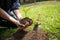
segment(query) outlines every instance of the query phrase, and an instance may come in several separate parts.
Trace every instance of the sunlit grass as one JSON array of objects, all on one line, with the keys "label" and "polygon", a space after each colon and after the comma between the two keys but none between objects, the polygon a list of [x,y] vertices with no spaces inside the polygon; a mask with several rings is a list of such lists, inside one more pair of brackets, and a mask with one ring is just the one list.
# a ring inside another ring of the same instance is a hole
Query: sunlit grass
[{"label": "sunlit grass", "polygon": [[[59,22],[60,18],[59,15],[60,17],[60,10],[59,12],[60,8],[60,5],[58,4],[53,4],[55,5],[49,4],[51,5],[43,5],[39,6],[41,5],[36,6],[32,5],[34,6],[24,7],[19,8],[22,9],[19,11],[21,11],[23,16],[26,17],[32,18],[35,24],[36,20],[37,22],[37,17],[35,17],[39,14],[40,14],[40,18],[39,19],[41,23],[41,26],[40,24],[41,28],[42,28],[46,30],[50,30],[51,33],[53,29],[55,31],[57,30],[55,29],[59,27],[60,23],[59,24],[60,20]],[[32,26],[31,28],[33,28]],[[57,26],[58,26],[58,27],[57,27]]]},{"label": "sunlit grass", "polygon": [[[20,7],[20,11],[21,11],[23,16],[26,17],[32,18],[33,20],[33,25],[27,28],[32,29],[33,29],[35,22],[36,24],[37,19],[37,15],[40,14],[39,20],[41,21],[38,21],[42,24],[38,26],[40,27],[38,28],[41,28],[48,32],[49,33],[57,34],[56,35],[57,37],[60,37],[60,36],[59,33],[60,35],[59,29],[60,31],[60,3],[59,5],[57,1],[55,4],[51,4],[53,3],[49,4],[47,3],[46,5],[46,3],[41,5],[37,4],[38,5],[34,5],[28,6],[29,5],[23,6]],[[52,40],[52,39],[51,38],[51,40]],[[58,35],[59,35],[59,36],[58,36]]]},{"label": "sunlit grass", "polygon": [[[40,14],[40,16],[39,16],[39,21],[41,23],[41,25],[39,25],[39,28],[41,28],[48,32],[48,33],[53,33],[57,35],[57,37],[60,37],[60,33],[59,30],[60,30],[60,3],[59,2],[53,2],[51,3],[51,2],[42,2],[40,3],[39,1],[38,3],[35,3],[36,4],[32,3],[32,4],[23,5],[20,7],[20,11],[22,14],[23,17],[28,17],[33,19],[33,24],[30,27],[27,27],[32,30],[34,26],[34,24],[36,23],[37,19],[37,15]],[[11,33],[15,31],[18,30],[15,28],[15,29],[7,29],[7,30],[5,30],[4,32],[1,33],[2,36],[3,38],[5,37]],[[5,35],[5,36],[4,35]],[[3,37],[4,36],[4,37]],[[52,40],[52,39],[51,40]]]}]

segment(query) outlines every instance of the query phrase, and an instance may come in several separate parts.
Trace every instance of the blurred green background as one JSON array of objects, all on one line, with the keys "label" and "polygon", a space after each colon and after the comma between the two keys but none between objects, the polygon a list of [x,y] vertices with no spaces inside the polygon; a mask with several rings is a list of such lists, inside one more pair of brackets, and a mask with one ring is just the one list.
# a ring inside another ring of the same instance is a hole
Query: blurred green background
[{"label": "blurred green background", "polygon": [[[43,2],[38,2],[29,4],[21,5],[20,9],[19,7],[21,13],[22,13],[23,18],[24,17],[28,17],[33,19],[33,24],[27,28],[32,30],[34,26],[34,24],[35,24],[37,20],[37,16],[40,15],[38,19],[40,20],[38,21],[42,24],[38,26],[40,27],[38,28],[41,28],[47,32],[48,34],[48,38],[45,40],[60,40],[60,2],[58,1],[47,1]],[[9,35],[17,30],[19,28],[13,28],[9,29],[5,28],[7,29],[0,29],[0,36],[1,40],[5,40],[3,39],[5,38]]]}]

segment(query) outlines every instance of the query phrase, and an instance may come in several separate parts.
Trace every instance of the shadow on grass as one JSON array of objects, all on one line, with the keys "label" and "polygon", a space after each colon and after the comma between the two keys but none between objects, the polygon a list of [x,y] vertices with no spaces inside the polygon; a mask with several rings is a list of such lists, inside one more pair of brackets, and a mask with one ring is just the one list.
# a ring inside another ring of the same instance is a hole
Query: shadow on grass
[{"label": "shadow on grass", "polygon": [[6,36],[7,37],[12,33],[18,29],[16,28],[10,28],[12,29],[6,28],[0,28],[0,40],[5,40]]},{"label": "shadow on grass", "polygon": [[9,35],[11,36],[6,39],[8,40],[22,40],[28,32],[23,30],[17,30],[16,32],[11,35]]}]

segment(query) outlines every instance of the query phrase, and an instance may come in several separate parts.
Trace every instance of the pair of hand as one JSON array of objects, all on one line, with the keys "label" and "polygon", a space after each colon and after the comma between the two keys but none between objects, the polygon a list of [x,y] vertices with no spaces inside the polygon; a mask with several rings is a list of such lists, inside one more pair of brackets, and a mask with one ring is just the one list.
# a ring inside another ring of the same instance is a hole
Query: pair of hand
[{"label": "pair of hand", "polygon": [[21,24],[20,21],[17,21],[16,23],[17,27],[21,30],[25,29],[29,24],[30,23],[26,21],[26,23],[25,24]]},{"label": "pair of hand", "polygon": [[32,19],[31,19],[27,17],[24,18],[19,21],[18,20],[16,24],[20,30],[24,29],[29,26],[33,23]]}]

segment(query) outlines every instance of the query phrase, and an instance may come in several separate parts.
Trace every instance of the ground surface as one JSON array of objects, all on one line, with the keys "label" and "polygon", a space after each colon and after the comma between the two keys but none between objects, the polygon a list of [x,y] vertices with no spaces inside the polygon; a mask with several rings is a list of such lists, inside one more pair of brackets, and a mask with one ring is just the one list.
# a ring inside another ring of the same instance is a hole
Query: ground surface
[{"label": "ground surface", "polygon": [[45,40],[46,39],[46,35],[47,33],[41,29],[36,31],[34,30],[21,30],[23,31],[17,30],[17,32],[13,33],[11,36],[6,39],[7,40]]},{"label": "ground surface", "polygon": [[[49,37],[48,37],[48,40],[60,40],[60,2],[53,1],[51,2],[50,0],[49,2],[39,2],[35,4],[36,3],[28,4],[28,5],[24,5],[20,7],[22,9],[20,11],[22,12],[22,14],[24,17],[29,17],[29,18],[32,18],[34,21],[33,25],[29,27],[29,29],[32,29],[36,21],[36,16],[38,12],[38,14],[42,15],[40,16],[40,22],[41,22],[41,25],[39,26],[39,28],[42,28],[49,33]],[[4,40],[6,36],[9,36],[12,32],[16,31],[16,29],[0,29],[0,40]],[[28,37],[33,34],[32,32],[33,32],[33,30],[31,30],[31,32],[28,32],[26,33],[27,39]],[[20,38],[22,36],[18,37],[20,35],[19,33],[21,32],[16,33],[19,34],[17,37],[16,36],[13,36],[11,38],[16,38],[17,39],[17,38]],[[22,40],[22,39],[25,39],[25,36],[22,37],[21,39],[18,40]],[[30,35],[29,36],[27,36],[30,33]],[[24,31],[24,34],[26,31]],[[33,10],[35,10],[33,11]],[[21,34],[22,35],[22,33]],[[10,38],[8,37],[10,39]],[[34,15],[33,14],[34,14]],[[33,16],[32,16],[33,15]],[[15,34],[14,34],[15,35]]]}]

